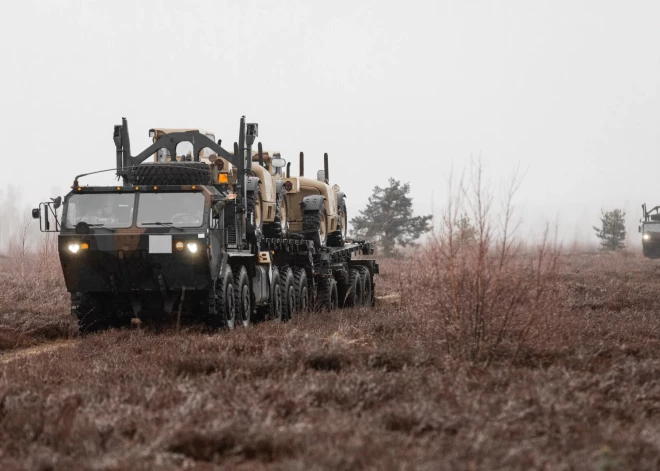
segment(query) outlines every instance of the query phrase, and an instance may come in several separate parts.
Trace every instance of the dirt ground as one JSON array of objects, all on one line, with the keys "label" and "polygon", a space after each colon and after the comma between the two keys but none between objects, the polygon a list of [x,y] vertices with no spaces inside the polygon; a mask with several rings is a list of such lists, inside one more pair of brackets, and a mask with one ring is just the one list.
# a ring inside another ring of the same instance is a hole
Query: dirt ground
[{"label": "dirt ground", "polygon": [[7,273],[0,281],[5,286],[0,294],[0,469],[290,469],[625,470],[660,469],[660,330],[659,301],[660,264],[631,254],[563,256],[551,309],[538,320],[515,356],[511,355],[512,342],[502,343],[502,355],[486,366],[458,360],[445,353],[443,324],[434,307],[432,287],[415,285],[407,262],[385,262],[377,293],[388,296],[373,310],[350,310],[302,315],[289,324],[263,323],[242,331],[208,334],[191,327],[182,332],[135,329],[109,332],[78,338],[68,310],[68,298],[58,277],[22,279]]}]

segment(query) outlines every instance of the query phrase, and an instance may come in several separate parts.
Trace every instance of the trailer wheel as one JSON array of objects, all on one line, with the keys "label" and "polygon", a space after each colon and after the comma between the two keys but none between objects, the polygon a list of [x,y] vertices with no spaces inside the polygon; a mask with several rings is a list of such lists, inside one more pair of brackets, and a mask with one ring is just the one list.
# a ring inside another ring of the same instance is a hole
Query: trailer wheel
[{"label": "trailer wheel", "polygon": [[236,326],[247,328],[250,324],[252,312],[252,297],[253,295],[250,289],[250,282],[247,270],[244,266],[234,267],[233,274],[235,282],[235,288],[236,322]]},{"label": "trailer wheel", "polygon": [[331,247],[343,247],[345,244],[345,239],[347,235],[347,229],[348,225],[346,208],[345,204],[341,204],[338,209],[338,218],[339,222],[337,230],[329,234],[328,238],[327,245]]},{"label": "trailer wheel", "polygon": [[359,266],[358,268],[363,288],[362,305],[370,307],[374,306],[374,287],[372,279],[371,274],[368,267],[364,266]]},{"label": "trailer wheel", "polygon": [[317,310],[322,311],[330,311],[336,309],[338,305],[338,301],[337,284],[334,278],[330,277],[324,277],[319,280],[317,291]]},{"label": "trailer wheel", "polygon": [[283,320],[282,291],[279,272],[277,268],[273,268],[273,273],[270,288],[270,299],[266,311],[266,319],[282,321]]},{"label": "trailer wheel", "polygon": [[110,327],[108,316],[103,304],[99,298],[91,294],[79,294],[76,298],[72,300],[71,310],[78,320],[78,329],[81,334],[95,332],[107,329]]},{"label": "trailer wheel", "polygon": [[348,279],[339,286],[339,304],[341,307],[348,308],[362,305],[363,303],[364,284],[360,272],[356,269],[350,269]]},{"label": "trailer wheel", "polygon": [[294,278],[293,271],[287,266],[280,267],[280,275],[282,295],[282,320],[287,321],[291,319],[295,316],[296,308],[296,297],[294,285]]},{"label": "trailer wheel", "polygon": [[308,289],[307,276],[306,272],[304,268],[298,267],[294,269],[294,288],[296,300],[296,307],[298,312],[306,312],[309,308],[309,293]]},{"label": "trailer wheel", "polygon": [[269,238],[279,238],[286,237],[289,231],[288,216],[288,208],[286,191],[282,190],[277,194],[276,199],[275,216],[273,222],[264,225],[264,235]]},{"label": "trailer wheel", "polygon": [[226,267],[225,272],[217,279],[213,288],[210,292],[209,307],[205,320],[208,325],[213,328],[218,328],[225,327],[232,331],[235,327],[236,323],[236,310],[233,275],[229,267]]},{"label": "trailer wheel", "polygon": [[169,162],[165,163],[143,164],[132,167],[132,183],[136,185],[183,185],[208,184],[211,180],[210,170],[207,164],[203,162]]},{"label": "trailer wheel", "polygon": [[324,205],[320,210],[305,211],[303,215],[303,231],[307,234],[307,238],[313,240],[315,245],[317,248],[326,246],[328,237],[327,222],[327,213]]}]

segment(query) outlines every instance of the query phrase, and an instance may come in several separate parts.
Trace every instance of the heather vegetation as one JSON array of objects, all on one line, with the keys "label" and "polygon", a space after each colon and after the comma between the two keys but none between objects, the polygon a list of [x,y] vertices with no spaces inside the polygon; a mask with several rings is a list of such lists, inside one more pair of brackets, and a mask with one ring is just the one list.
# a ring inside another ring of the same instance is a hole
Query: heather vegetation
[{"label": "heather vegetation", "polygon": [[[169,469],[215,465],[234,468],[337,469],[413,467],[435,469],[656,469],[660,464],[657,427],[660,386],[655,374],[660,366],[660,321],[656,285],[660,272],[654,262],[627,253],[573,255],[556,258],[553,271],[538,271],[539,247],[521,249],[500,276],[508,288],[493,288],[499,264],[485,268],[483,278],[490,284],[481,332],[471,322],[484,294],[465,280],[476,275],[470,250],[455,266],[456,290],[463,304],[456,312],[442,241],[437,241],[404,258],[384,261],[378,283],[378,305],[374,310],[358,309],[303,315],[288,324],[262,323],[245,331],[205,333],[190,325],[180,332],[171,327],[160,333],[138,328],[96,334],[70,340],[75,331],[54,253],[28,258],[24,273],[17,260],[3,263],[0,309],[3,354],[0,358],[0,459],[3,469]],[[531,272],[541,276],[548,290],[537,296],[538,281],[524,281]],[[500,338],[497,327],[502,319],[508,319]]]},{"label": "heather vegetation", "polygon": [[576,246],[563,254],[548,228],[533,241],[517,239],[513,202],[519,179],[513,177],[501,192],[492,190],[477,167],[468,177],[452,182],[452,192],[429,240],[395,258],[381,260],[376,307],[301,314],[288,323],[264,322],[236,332],[209,332],[196,325],[155,329],[139,326],[78,337],[52,239],[32,242],[16,238],[9,259],[0,260],[0,466],[4,469],[356,469],[545,469],[634,470],[659,468],[660,369],[660,301],[656,294],[660,270],[656,263],[631,252],[581,252]]}]

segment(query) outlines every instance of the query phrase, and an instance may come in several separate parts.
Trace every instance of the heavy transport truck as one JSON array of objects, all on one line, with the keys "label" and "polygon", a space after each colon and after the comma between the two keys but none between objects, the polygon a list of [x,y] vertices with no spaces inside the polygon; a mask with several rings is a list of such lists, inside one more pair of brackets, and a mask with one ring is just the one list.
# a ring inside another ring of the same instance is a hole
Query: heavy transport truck
[{"label": "heavy transport truck", "polygon": [[642,219],[639,220],[641,225],[637,228],[642,235],[642,245],[644,257],[654,259],[660,258],[660,206],[656,206],[648,210],[645,202],[642,206]]},{"label": "heavy transport truck", "polygon": [[[138,155],[132,156],[127,121],[115,126],[113,137],[116,149],[116,168],[76,176],[69,194],[41,204],[31,212],[43,231],[58,231],[58,249],[66,286],[71,295],[71,312],[78,320],[81,333],[129,324],[133,318],[161,321],[174,317],[201,319],[210,327],[232,329],[262,320],[287,321],[302,311],[373,305],[378,262],[368,256],[374,254],[370,242],[347,240],[337,201],[344,200],[337,187],[329,187],[327,156],[318,180],[290,176],[290,165],[285,176],[282,171],[287,162],[278,155],[264,154],[260,142],[256,154],[251,150],[258,135],[258,125],[241,118],[239,136],[232,153],[224,149],[211,133],[198,130],[150,130],[154,142]],[[113,170],[120,181],[116,186],[85,186],[81,180],[88,175]],[[261,186],[274,190],[268,202],[263,200]]]}]

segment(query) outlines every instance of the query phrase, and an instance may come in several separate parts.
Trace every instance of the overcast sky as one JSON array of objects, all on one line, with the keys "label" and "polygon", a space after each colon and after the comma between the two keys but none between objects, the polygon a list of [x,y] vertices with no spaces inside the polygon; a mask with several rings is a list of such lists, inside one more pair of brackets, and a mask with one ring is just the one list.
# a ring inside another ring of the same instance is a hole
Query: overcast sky
[{"label": "overcast sky", "polygon": [[[331,155],[330,177],[348,194],[349,215],[365,205],[373,186],[386,184],[388,176],[410,182],[417,212],[426,213],[443,205],[449,168],[461,168],[480,155],[490,178],[497,181],[519,164],[527,173],[517,201],[531,227],[558,215],[564,238],[590,238],[601,208],[626,207],[634,240],[642,201],[660,205],[660,26],[660,2],[611,0],[389,1],[154,1],[23,1],[4,4],[0,20],[0,50],[2,57],[0,130],[4,152],[0,183],[42,188],[24,199],[40,198],[54,191],[67,191],[75,173],[113,167],[115,159],[112,131],[123,115],[129,119],[134,154],[149,144],[149,127],[199,127],[211,130],[230,148],[238,133],[238,120],[243,114],[260,125],[260,139],[266,148],[279,149],[297,174],[297,155],[302,149],[307,157],[307,173],[322,167],[323,151]],[[113,184],[112,173],[86,182]]]}]

